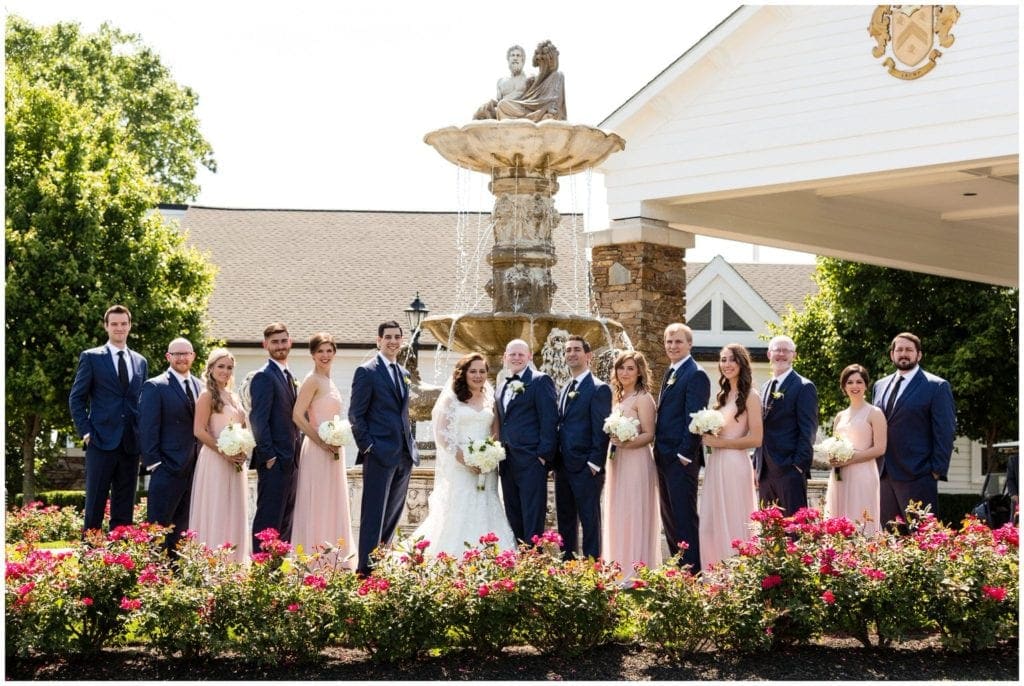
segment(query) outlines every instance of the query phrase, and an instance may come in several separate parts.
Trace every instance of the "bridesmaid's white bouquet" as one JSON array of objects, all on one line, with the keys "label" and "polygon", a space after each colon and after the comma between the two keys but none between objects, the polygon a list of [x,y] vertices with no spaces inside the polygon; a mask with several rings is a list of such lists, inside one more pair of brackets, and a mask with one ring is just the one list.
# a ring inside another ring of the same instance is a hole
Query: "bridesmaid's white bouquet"
[{"label": "bridesmaid's white bouquet", "polygon": [[604,420],[603,431],[621,442],[626,442],[636,438],[639,434],[639,428],[640,424],[639,419],[623,415],[619,409],[616,409]]},{"label": "bridesmaid's white bouquet", "polygon": [[841,480],[841,474],[840,467],[852,458],[855,450],[852,444],[847,438],[840,436],[832,436],[813,446],[814,451],[824,454],[834,466],[834,470],[837,481]]},{"label": "bridesmaid's white bouquet", "polygon": [[690,432],[698,435],[709,434],[718,435],[725,423],[724,417],[720,411],[706,408],[695,413],[690,414],[692,420],[688,428]]},{"label": "bridesmaid's white bouquet", "polygon": [[[351,442],[353,439],[353,435],[350,423],[347,420],[341,419],[339,415],[335,415],[333,419],[322,422],[318,428],[318,436],[327,444],[335,447],[339,447]],[[333,452],[334,460],[339,460],[341,455],[337,452]]]},{"label": "bridesmaid's white bouquet", "polygon": [[487,473],[495,470],[500,462],[505,459],[506,455],[503,446],[491,437],[471,441],[464,452],[464,460],[467,466],[475,467],[481,471],[478,475],[477,490],[481,491],[485,490],[485,478]]},{"label": "bridesmaid's white bouquet", "polygon": [[[226,455],[233,456],[243,453],[249,458],[256,444],[252,431],[236,422],[231,422],[220,433],[217,440],[217,448]],[[238,472],[242,471],[242,464],[235,463],[235,468]]]}]

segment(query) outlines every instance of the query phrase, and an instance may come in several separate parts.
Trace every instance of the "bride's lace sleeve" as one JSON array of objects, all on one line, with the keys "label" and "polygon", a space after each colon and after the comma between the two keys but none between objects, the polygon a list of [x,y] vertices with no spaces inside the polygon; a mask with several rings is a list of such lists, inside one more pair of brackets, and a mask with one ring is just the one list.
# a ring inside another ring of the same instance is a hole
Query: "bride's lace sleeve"
[{"label": "bride's lace sleeve", "polygon": [[438,449],[449,453],[454,454],[457,448],[457,432],[455,412],[456,404],[456,396],[447,385],[436,402],[432,412],[432,424],[435,444]]}]

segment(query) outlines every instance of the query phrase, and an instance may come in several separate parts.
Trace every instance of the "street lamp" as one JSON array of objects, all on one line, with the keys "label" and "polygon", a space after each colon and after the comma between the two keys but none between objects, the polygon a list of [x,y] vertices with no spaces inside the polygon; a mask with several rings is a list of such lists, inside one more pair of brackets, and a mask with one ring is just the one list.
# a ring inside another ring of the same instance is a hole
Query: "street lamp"
[{"label": "street lamp", "polygon": [[420,379],[418,368],[418,352],[417,347],[418,341],[421,331],[421,325],[423,321],[429,313],[429,309],[421,299],[417,290],[415,298],[405,310],[411,332],[410,342],[409,344],[410,348],[406,359],[406,363],[410,368],[410,373],[415,383]]}]

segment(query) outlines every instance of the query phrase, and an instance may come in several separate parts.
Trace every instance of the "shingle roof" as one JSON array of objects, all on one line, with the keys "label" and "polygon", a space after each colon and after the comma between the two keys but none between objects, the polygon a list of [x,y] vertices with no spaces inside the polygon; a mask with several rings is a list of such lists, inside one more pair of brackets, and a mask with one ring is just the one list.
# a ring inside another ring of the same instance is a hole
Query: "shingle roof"
[{"label": "shingle roof", "polygon": [[[186,209],[180,225],[189,233],[189,242],[208,254],[218,270],[208,312],[212,335],[233,344],[261,342],[263,328],[272,321],[284,321],[297,341],[323,329],[333,334],[339,344],[372,344],[378,322],[393,318],[406,325],[405,311],[417,291],[433,315],[456,311],[490,311],[493,303],[482,288],[492,273],[485,259],[493,244],[489,213],[461,213],[227,209],[193,206]],[[573,235],[577,234],[582,245],[582,218],[578,215],[563,215],[562,228],[554,233],[559,262],[553,269],[553,277],[560,289],[555,299],[573,298]],[[457,238],[460,228],[468,264],[480,266],[466,280],[466,297],[457,302]],[[584,294],[587,271],[583,250],[579,249],[575,271],[580,275]],[[561,303],[553,308],[559,312],[572,312],[572,306]],[[434,343],[426,333],[421,342]]]},{"label": "shingle roof", "polygon": [[[730,263],[729,263],[748,284],[761,295],[769,306],[781,316],[791,303],[797,311],[803,311],[805,296],[818,293],[818,287],[813,278],[816,266],[810,264]],[[687,263],[686,270],[688,283],[701,272],[708,263]]]}]

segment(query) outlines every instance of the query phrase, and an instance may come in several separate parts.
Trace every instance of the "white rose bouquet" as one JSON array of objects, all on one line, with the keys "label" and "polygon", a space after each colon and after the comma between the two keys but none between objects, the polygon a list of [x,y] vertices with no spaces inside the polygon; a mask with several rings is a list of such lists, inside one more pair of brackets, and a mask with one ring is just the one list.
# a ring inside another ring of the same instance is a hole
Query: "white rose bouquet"
[{"label": "white rose bouquet", "polygon": [[[347,420],[341,419],[339,415],[335,415],[333,419],[322,422],[318,428],[318,436],[326,443],[334,447],[339,447],[351,442],[353,439],[353,435],[350,423]],[[340,459],[340,454],[336,450],[333,454],[335,461]]]},{"label": "white rose bouquet", "polygon": [[[233,456],[243,453],[249,458],[256,444],[252,431],[236,422],[231,422],[223,429],[217,439],[217,448],[226,455]],[[238,472],[242,471],[242,465],[236,462],[235,467]]]},{"label": "white rose bouquet", "polygon": [[464,460],[466,465],[480,470],[478,477],[477,490],[483,491],[485,487],[485,480],[486,474],[496,469],[498,465],[506,456],[503,446],[490,437],[469,442],[464,452]]},{"label": "white rose bouquet", "polygon": [[834,466],[834,471],[837,481],[842,481],[840,467],[848,462],[853,457],[855,450],[851,443],[847,438],[840,436],[832,436],[813,446],[814,450],[825,455]]},{"label": "white rose bouquet", "polygon": [[[626,416],[622,414],[620,410],[615,410],[604,420],[603,431],[621,442],[626,442],[636,438],[639,434],[639,419]],[[616,446],[612,445],[611,454],[614,456]]]},{"label": "white rose bouquet", "polygon": [[717,436],[724,426],[725,422],[724,416],[717,410],[707,408],[690,414],[692,420],[688,428],[691,433],[702,435],[705,434],[712,434]]}]

